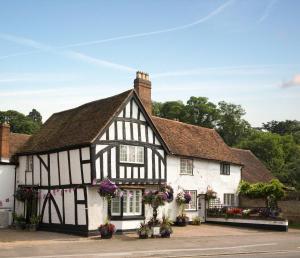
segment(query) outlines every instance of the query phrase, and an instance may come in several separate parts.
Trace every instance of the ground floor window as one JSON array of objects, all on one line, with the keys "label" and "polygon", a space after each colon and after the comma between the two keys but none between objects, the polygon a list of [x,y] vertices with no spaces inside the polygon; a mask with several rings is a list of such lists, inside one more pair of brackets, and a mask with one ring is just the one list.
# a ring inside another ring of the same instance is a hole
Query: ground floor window
[{"label": "ground floor window", "polygon": [[190,194],[191,195],[191,199],[190,203],[186,204],[185,209],[186,210],[197,210],[197,191],[195,190],[186,190],[185,192]]},{"label": "ground floor window", "polygon": [[114,216],[137,216],[142,215],[142,190],[138,189],[127,189],[123,190],[123,195],[120,197],[112,198],[111,201],[111,215]]},{"label": "ground floor window", "polygon": [[223,201],[224,206],[235,206],[235,194],[229,193],[224,193],[224,203]]}]

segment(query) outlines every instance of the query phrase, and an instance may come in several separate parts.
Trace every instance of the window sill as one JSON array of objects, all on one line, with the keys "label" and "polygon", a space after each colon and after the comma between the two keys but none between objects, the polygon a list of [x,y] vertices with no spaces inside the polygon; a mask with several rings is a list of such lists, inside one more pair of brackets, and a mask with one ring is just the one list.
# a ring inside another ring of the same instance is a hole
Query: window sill
[{"label": "window sill", "polygon": [[136,220],[145,220],[145,216],[141,215],[136,215],[132,216],[111,216],[110,220],[112,221],[116,220],[114,221],[119,220],[125,221]]},{"label": "window sill", "polygon": [[181,175],[193,176],[193,174],[183,173],[178,174]]},{"label": "window sill", "polygon": [[195,212],[199,210],[195,209],[186,209],[183,211],[188,212]]}]

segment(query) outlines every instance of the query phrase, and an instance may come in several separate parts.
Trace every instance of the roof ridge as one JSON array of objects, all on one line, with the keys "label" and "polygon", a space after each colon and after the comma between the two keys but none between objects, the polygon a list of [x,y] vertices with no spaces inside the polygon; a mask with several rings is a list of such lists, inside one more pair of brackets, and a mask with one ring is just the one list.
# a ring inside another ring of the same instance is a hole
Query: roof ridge
[{"label": "roof ridge", "polygon": [[103,101],[104,100],[113,98],[123,94],[128,93],[128,94],[132,91],[134,90],[132,89],[128,90],[127,90],[123,92],[116,94],[112,96],[96,100],[88,102],[73,108],[68,109],[53,113],[51,116],[53,115],[60,114],[66,112],[67,112],[78,109],[79,108],[83,107],[87,105],[89,105],[93,103],[95,103],[99,101]]},{"label": "roof ridge", "polygon": [[195,125],[179,121],[170,119],[157,116],[152,115],[152,117],[161,119],[169,121],[178,123],[189,126],[199,128],[205,129],[211,131],[215,131],[215,129],[214,128],[210,128],[197,125]]}]

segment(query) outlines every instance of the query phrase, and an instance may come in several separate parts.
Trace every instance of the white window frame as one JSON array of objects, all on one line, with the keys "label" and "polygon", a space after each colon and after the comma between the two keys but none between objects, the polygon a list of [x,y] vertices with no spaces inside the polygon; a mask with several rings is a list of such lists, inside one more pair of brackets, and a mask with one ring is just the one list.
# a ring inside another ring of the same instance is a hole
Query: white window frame
[{"label": "white window frame", "polygon": [[27,157],[26,155],[26,172],[32,172],[33,170],[33,157],[32,155],[28,155]]},{"label": "white window frame", "polygon": [[[111,201],[110,211],[112,216],[121,216],[121,205],[123,205],[123,216],[129,217],[130,216],[141,216],[143,208],[142,203],[142,190],[140,189],[124,189],[123,191],[123,195],[122,199],[121,197],[112,198]],[[113,212],[113,205],[118,205],[119,211],[117,212]]]},{"label": "white window frame", "polygon": [[233,193],[224,193],[223,198],[223,206],[234,206],[232,207],[236,206],[236,195]]},{"label": "white window frame", "polygon": [[191,159],[181,158],[180,161],[180,175],[193,175],[193,160]]},{"label": "white window frame", "polygon": [[144,164],[144,148],[143,146],[125,145],[120,145],[120,154],[119,152],[120,162],[123,163],[142,164]]},{"label": "white window frame", "polygon": [[185,207],[185,211],[196,211],[197,209],[197,190],[184,190],[185,193],[189,193],[190,194],[192,198],[190,202],[191,203],[186,204]]},{"label": "white window frame", "polygon": [[230,175],[230,171],[231,167],[229,163],[220,163],[220,174],[223,175]]}]

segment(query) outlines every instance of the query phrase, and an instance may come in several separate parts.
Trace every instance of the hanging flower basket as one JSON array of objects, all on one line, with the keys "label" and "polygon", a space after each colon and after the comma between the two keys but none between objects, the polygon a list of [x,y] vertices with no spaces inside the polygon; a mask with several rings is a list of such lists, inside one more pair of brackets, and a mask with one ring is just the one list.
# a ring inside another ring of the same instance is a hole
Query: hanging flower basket
[{"label": "hanging flower basket", "polygon": [[179,205],[188,204],[191,200],[191,195],[189,193],[182,191],[178,193],[176,199],[177,204]]},{"label": "hanging flower basket", "polygon": [[160,191],[165,193],[167,197],[167,200],[165,200],[169,203],[173,201],[174,197],[174,191],[172,187],[169,185],[165,184],[161,186]]},{"label": "hanging flower basket", "polygon": [[18,188],[15,193],[14,195],[17,200],[23,202],[25,202],[27,200],[32,200],[36,198],[38,198],[37,190],[33,188]]},{"label": "hanging flower basket", "polygon": [[152,207],[156,207],[163,206],[167,200],[167,194],[163,192],[157,191],[148,191],[150,192],[145,192],[143,196],[143,200],[144,204],[148,204],[152,206]]},{"label": "hanging flower basket", "polygon": [[118,195],[119,189],[116,184],[108,179],[104,179],[106,180],[101,181],[98,189],[98,192],[101,197],[104,197],[108,199],[114,198]]},{"label": "hanging flower basket", "polygon": [[206,193],[206,199],[208,200],[212,199],[216,199],[217,197],[217,193],[211,189],[208,189]]}]

